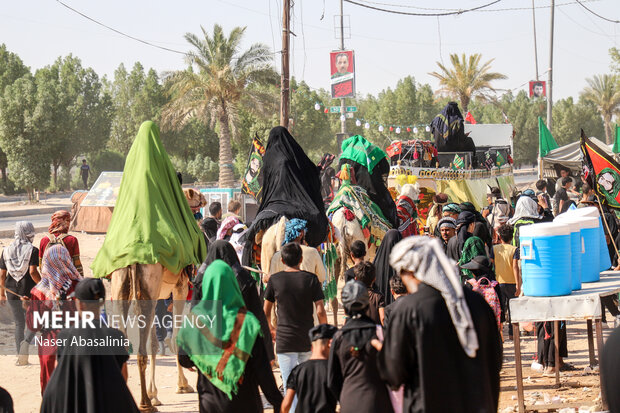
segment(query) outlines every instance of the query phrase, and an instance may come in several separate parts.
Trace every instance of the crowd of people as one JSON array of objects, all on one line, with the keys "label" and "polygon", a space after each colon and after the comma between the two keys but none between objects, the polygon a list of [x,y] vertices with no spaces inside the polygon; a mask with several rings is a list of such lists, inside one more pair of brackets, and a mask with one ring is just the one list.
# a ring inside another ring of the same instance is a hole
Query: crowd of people
[{"label": "crowd of people", "polygon": [[[498,406],[504,341],[513,339],[508,301],[521,295],[522,283],[519,262],[519,230],[525,225],[548,221],[570,208],[593,205],[597,199],[586,184],[573,193],[574,179],[564,175],[552,198],[547,192],[546,180],[508,200],[499,188],[488,188],[487,205],[479,211],[471,202],[454,203],[446,193],[436,193],[422,235],[404,235],[395,228],[387,231],[371,261],[365,243],[358,240],[349,245],[351,267],[343,274],[344,284],[338,298],[344,308],[345,322],[341,328],[328,324],[324,292],[326,269],[314,241],[325,237],[317,232],[316,221],[297,217],[286,220],[282,243],[269,262],[261,262],[262,277],[255,278],[242,263],[247,251],[247,232],[254,225],[243,222],[240,202],[231,200],[224,215],[221,202],[210,203],[207,218],[193,210],[207,245],[207,256],[192,278],[191,311],[197,315],[212,312],[214,302],[221,303],[219,328],[208,330],[186,325],[177,333],[178,361],[182,367],[198,370],[198,404],[200,412],[263,412],[261,392],[276,412],[335,412],[339,404],[339,412],[496,412]],[[120,332],[100,329],[91,332],[33,328],[32,314],[60,301],[67,311],[98,313],[106,292],[101,279],[84,278],[77,238],[69,234],[70,213],[63,211],[52,215],[52,223],[38,248],[33,245],[34,229],[30,222],[17,222],[14,241],[0,254],[0,303],[8,302],[15,320],[15,343],[18,365],[27,364],[27,350],[36,333],[50,340],[79,334],[124,336]],[[120,347],[89,355],[72,346],[38,345],[43,412],[78,412],[138,411],[126,384],[128,352]],[[553,323],[536,323],[538,342],[537,362],[542,365],[544,375],[575,368],[563,360],[567,356],[566,323],[560,323],[560,331],[553,331]],[[620,238],[615,214],[605,213],[610,257],[615,264],[619,260],[612,239]],[[561,364],[555,367],[553,339],[559,333]],[[613,298],[603,304],[615,316],[620,313]],[[8,404],[11,397],[0,389],[0,403]],[[278,367],[282,385],[279,390],[273,368]]]}]

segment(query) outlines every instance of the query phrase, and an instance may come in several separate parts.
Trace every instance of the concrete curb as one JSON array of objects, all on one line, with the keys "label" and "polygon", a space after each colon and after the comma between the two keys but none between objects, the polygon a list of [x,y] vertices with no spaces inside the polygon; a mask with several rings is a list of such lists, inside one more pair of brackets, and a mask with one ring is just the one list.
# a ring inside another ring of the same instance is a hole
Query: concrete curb
[{"label": "concrete curb", "polygon": [[[6,230],[0,230],[0,238],[10,238],[14,236],[15,230],[13,229],[8,229]],[[48,226],[35,226],[35,233],[46,232],[47,232]]]},{"label": "concrete curb", "polygon": [[18,209],[12,210],[0,211],[0,218],[15,217],[20,217],[24,216],[33,215],[52,214],[60,210],[64,210],[71,211],[71,204],[66,206],[56,206],[36,208],[26,209]]}]

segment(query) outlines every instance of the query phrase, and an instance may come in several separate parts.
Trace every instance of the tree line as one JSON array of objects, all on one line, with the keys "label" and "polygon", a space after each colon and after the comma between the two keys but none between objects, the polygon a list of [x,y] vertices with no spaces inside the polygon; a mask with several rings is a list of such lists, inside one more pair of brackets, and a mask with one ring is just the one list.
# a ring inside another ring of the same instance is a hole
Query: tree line
[{"label": "tree line", "polygon": [[[0,44],[0,168],[2,192],[25,191],[32,196],[35,190],[59,190],[79,187],[79,175],[70,171],[85,158],[91,166],[91,184],[104,170],[122,170],[125,158],[141,123],[152,119],[160,125],[162,140],[177,170],[182,172],[186,181],[219,181],[221,187],[230,187],[243,172],[252,140],[256,135],[265,143],[269,130],[279,122],[279,77],[273,66],[273,55],[267,45],[255,44],[244,50],[239,47],[246,29],[237,27],[227,34],[218,24],[210,31],[203,29],[199,35],[189,33],[184,36],[191,48],[185,57],[185,70],[159,73],[136,62],[130,70],[120,63],[111,78],[101,77],[91,68],[84,67],[79,58],[72,55],[57,58],[53,63],[33,72],[15,53]],[[381,147],[386,147],[391,140],[430,139],[430,134],[425,127],[449,100],[456,100],[481,123],[512,123],[516,132],[514,140],[514,162],[525,164],[536,161],[538,146],[538,116],[545,118],[546,100],[530,99],[525,91],[500,93],[491,83],[506,76],[491,71],[491,61],[482,62],[480,54],[468,56],[451,55],[451,67],[439,65],[439,71],[430,74],[440,81],[440,89],[436,91],[408,76],[375,95],[358,96],[348,104],[359,107],[355,117],[347,120],[347,132],[362,135]],[[610,73],[590,77],[577,100],[571,97],[555,102],[553,108],[553,135],[561,146],[576,140],[582,127],[589,135],[612,141],[612,122],[620,109],[620,53],[612,48]],[[327,107],[340,105],[325,89],[313,89],[304,82],[291,79],[290,130],[312,159],[318,161],[324,152],[337,153],[335,134],[340,131],[340,115],[324,112]],[[390,125],[412,125],[397,133]],[[381,132],[376,125],[385,125]]]}]

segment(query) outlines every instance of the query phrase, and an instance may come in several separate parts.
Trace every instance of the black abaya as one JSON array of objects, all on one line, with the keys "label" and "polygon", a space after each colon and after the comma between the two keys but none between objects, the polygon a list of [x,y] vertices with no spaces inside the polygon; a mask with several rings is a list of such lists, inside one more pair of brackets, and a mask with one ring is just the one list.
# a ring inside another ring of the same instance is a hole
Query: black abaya
[{"label": "black abaya", "polygon": [[[197,389],[199,400],[199,413],[258,413],[263,412],[263,406],[258,387],[260,386],[267,399],[274,407],[274,412],[279,412],[283,398],[277,387],[265,349],[260,340],[256,340],[250,357],[247,362],[243,376],[238,385],[237,393],[231,399],[223,392],[212,384],[207,377],[199,372],[198,376]],[[189,356],[180,348],[178,358],[180,365],[186,368],[196,367]]]},{"label": "black abaya", "polygon": [[46,387],[41,404],[41,413],[72,413],[138,412],[137,406],[121,372],[122,365],[127,361],[129,357],[123,345],[107,347],[77,346],[69,346],[73,338],[104,338],[108,336],[119,340],[125,337],[118,330],[104,327],[91,329],[70,329],[62,330],[58,335],[58,340],[65,339],[67,346],[58,349],[58,363]]},{"label": "black abaya", "polygon": [[398,228],[400,224],[398,219],[396,206],[386,185],[383,180],[383,176],[389,175],[390,169],[388,160],[384,158],[373,168],[372,175],[368,171],[368,167],[350,159],[341,159],[339,163],[339,167],[346,163],[351,165],[355,175],[356,183],[367,191],[368,195],[373,202],[379,206],[384,216],[394,228]]},{"label": "black abaya", "polygon": [[228,241],[218,240],[209,245],[207,257],[204,262],[199,268],[193,283],[194,288],[192,298],[192,306],[198,304],[202,297],[202,283],[205,271],[211,263],[218,259],[223,261],[230,265],[234,272],[242,294],[247,309],[256,316],[261,326],[262,336],[266,349],[269,360],[274,360],[275,356],[270,332],[265,314],[263,310],[262,302],[258,294],[255,281],[247,270],[243,269],[240,265],[235,249]]},{"label": "black abaya", "polygon": [[393,411],[386,385],[379,376],[376,359],[378,353],[369,341],[375,336],[376,324],[363,315],[360,319],[348,319],[343,328],[335,334],[332,341],[328,363],[328,386],[340,403],[340,413],[392,413]]},{"label": "black abaya", "polygon": [[620,393],[618,389],[620,385],[620,329],[615,329],[610,335],[604,345],[601,358],[602,360],[600,367],[601,371],[602,389],[606,397],[610,413],[616,413],[620,412]]},{"label": "black abaya", "polygon": [[311,161],[286,128],[278,126],[271,130],[263,159],[263,167],[261,171],[263,181],[262,198],[257,215],[247,233],[243,262],[248,264],[254,238],[257,233],[268,228],[284,215],[289,219],[298,218],[306,220],[308,224],[305,239],[309,246],[316,247],[326,239],[328,223],[321,194],[321,186],[316,165]]},{"label": "black abaya", "polygon": [[382,378],[394,388],[404,384],[403,412],[436,413],[452,412],[473,413],[489,413],[497,411],[499,397],[502,348],[496,321],[491,309],[481,295],[467,289],[463,290],[474,324],[479,346],[474,358],[468,357],[464,351],[441,293],[423,282],[417,292],[399,299],[399,303],[392,311],[382,350],[378,356],[379,370]]},{"label": "black abaya", "polygon": [[380,292],[385,296],[385,304],[388,305],[394,301],[391,293],[389,281],[396,274],[389,263],[389,256],[395,244],[403,238],[397,229],[390,229],[385,235],[378,249],[373,263],[376,270],[376,277],[375,284]]}]

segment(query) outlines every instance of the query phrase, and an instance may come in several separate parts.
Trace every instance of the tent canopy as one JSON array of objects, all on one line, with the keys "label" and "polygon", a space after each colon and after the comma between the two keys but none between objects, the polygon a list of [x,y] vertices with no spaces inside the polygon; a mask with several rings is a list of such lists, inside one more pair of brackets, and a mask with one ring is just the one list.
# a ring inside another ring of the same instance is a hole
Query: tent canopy
[{"label": "tent canopy", "polygon": [[[582,154],[580,150],[580,142],[579,140],[549,151],[546,156],[542,158],[543,169],[545,177],[550,177],[554,178],[558,176],[558,169],[562,166],[570,169],[578,175],[582,172]],[[596,144],[603,148],[609,156],[613,156],[613,153],[607,144],[593,137],[589,138]]]}]

